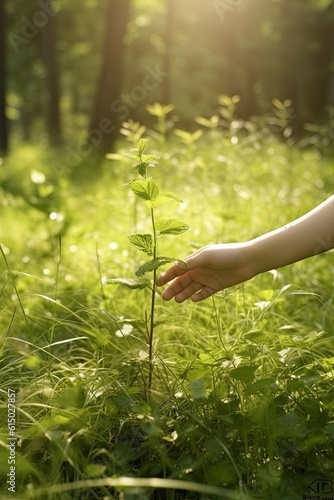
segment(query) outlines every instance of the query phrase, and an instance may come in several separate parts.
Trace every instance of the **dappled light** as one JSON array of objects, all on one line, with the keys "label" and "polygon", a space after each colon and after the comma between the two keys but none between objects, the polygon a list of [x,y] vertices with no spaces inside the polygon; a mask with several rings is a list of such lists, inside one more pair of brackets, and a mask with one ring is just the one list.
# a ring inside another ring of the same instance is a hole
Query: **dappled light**
[{"label": "dappled light", "polygon": [[[333,1],[234,0],[112,0],[19,2],[3,1],[0,8],[0,448],[0,498],[28,499],[193,500],[222,498],[234,500],[332,498],[334,490],[333,364],[334,236],[332,224],[334,114],[333,79]],[[307,231],[293,233],[301,217],[316,207],[313,240]]]}]

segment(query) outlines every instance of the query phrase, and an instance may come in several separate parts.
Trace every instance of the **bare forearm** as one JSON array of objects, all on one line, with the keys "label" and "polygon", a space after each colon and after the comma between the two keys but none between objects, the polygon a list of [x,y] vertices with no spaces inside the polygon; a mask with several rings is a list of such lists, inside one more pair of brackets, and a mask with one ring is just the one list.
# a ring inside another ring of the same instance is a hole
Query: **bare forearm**
[{"label": "bare forearm", "polygon": [[257,274],[276,268],[284,266],[326,251],[334,248],[334,195],[326,201],[305,215],[291,223],[283,227],[259,237],[249,242],[249,257]]},{"label": "bare forearm", "polygon": [[185,260],[187,264],[176,263],[160,276],[158,282],[159,286],[171,282],[162,295],[165,300],[169,300],[174,297],[177,302],[182,302],[189,298],[195,302],[203,300],[219,291],[246,281],[261,273],[273,269],[282,267],[334,248],[334,195],[326,201],[313,210],[302,217],[281,228],[249,241],[238,243],[211,245],[205,246],[189,256]]}]

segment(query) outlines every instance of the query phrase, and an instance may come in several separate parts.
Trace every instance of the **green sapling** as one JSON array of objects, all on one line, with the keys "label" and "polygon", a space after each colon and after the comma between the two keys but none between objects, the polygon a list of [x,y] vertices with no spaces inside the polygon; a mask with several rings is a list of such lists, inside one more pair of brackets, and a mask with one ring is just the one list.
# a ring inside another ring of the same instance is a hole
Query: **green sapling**
[{"label": "green sapling", "polygon": [[[137,198],[143,201],[149,210],[150,226],[150,232],[130,234],[128,238],[132,245],[147,255],[150,258],[140,266],[135,272],[135,276],[131,277],[110,279],[106,283],[122,285],[132,289],[143,289],[147,288],[151,290],[149,314],[147,316],[146,327],[147,331],[149,356],[148,355],[149,369],[147,389],[148,396],[150,395],[152,386],[153,366],[153,351],[155,304],[157,284],[157,270],[161,266],[179,259],[159,255],[158,250],[158,241],[167,235],[179,235],[189,230],[189,226],[180,219],[170,218],[156,218],[156,208],[160,205],[173,201],[181,203],[183,201],[172,192],[162,192],[154,179],[148,175],[148,169],[158,166],[158,157],[154,155],[146,155],[147,139],[141,139],[138,143],[138,147],[131,150],[131,152],[127,155],[136,160],[137,164],[132,171],[137,172],[140,177],[127,184]],[[147,277],[147,273],[152,273],[151,278]]]}]

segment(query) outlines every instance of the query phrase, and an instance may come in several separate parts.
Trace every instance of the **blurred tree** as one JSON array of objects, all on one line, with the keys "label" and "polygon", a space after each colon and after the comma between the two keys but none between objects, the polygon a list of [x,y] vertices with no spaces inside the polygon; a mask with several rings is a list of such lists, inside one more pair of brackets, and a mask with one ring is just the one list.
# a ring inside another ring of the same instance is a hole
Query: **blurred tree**
[{"label": "blurred tree", "polygon": [[37,137],[39,141],[49,139],[51,144],[58,144],[59,133],[59,84],[58,67],[56,53],[56,42],[55,24],[58,14],[58,10],[53,10],[53,2],[36,0],[29,2],[22,2],[22,0],[12,0],[6,4],[7,12],[7,68],[8,72],[7,105],[8,115],[13,132],[19,133],[22,139],[28,142]]},{"label": "blurred tree", "polygon": [[[333,0],[213,0],[206,2],[198,0],[90,0],[84,4],[79,0],[64,1],[38,0],[0,0],[0,8],[6,7],[6,31],[0,26],[0,64],[4,65],[3,55],[4,37],[6,41],[7,97],[7,122],[10,127],[10,135],[27,141],[51,139],[56,144],[63,128],[63,136],[79,144],[87,135],[87,121],[90,145],[109,149],[123,121],[130,118],[146,123],[148,119],[145,106],[157,101],[175,104],[181,127],[194,127],[194,115],[212,116],[217,110],[217,96],[221,94],[240,94],[241,102],[237,112],[243,117],[269,112],[272,98],[291,99],[300,122],[322,120],[325,115],[325,104],[334,104],[334,28]],[[4,119],[4,69],[0,68],[0,126],[2,141],[6,131]],[[62,111],[60,124],[59,102]],[[46,110],[48,115],[46,128],[45,123]],[[5,22],[2,13],[0,22]]]},{"label": "blurred tree", "polygon": [[8,150],[8,132],[6,114],[6,67],[5,44],[5,0],[0,0],[0,154],[6,154]]},{"label": "blurred tree", "polygon": [[129,9],[131,0],[107,0],[105,15],[105,38],[102,58],[102,65],[98,80],[95,101],[91,121],[88,140],[92,145],[104,151],[109,150],[118,133],[121,123],[124,119],[124,112],[127,117],[128,112],[126,106],[121,103],[120,99],[123,64],[124,40],[129,13]]},{"label": "blurred tree", "polygon": [[49,102],[47,120],[50,143],[54,146],[60,145],[61,140],[60,107],[60,94],[59,71],[58,61],[56,47],[57,40],[56,29],[56,17],[53,15],[49,15],[46,25],[41,30],[41,34],[42,56],[46,71],[46,83]]},{"label": "blurred tree", "polygon": [[171,60],[172,62],[172,48],[173,38],[175,26],[174,19],[175,21],[175,0],[166,0],[166,12],[164,42],[164,53],[162,63],[163,71],[165,76],[162,82],[162,94],[161,99],[162,103],[167,104],[171,104],[171,83],[172,79],[171,75],[172,67]]},{"label": "blurred tree", "polygon": [[327,21],[323,11],[314,8],[310,2],[305,7],[305,0],[297,0],[293,3],[289,0],[281,0],[281,21],[275,28],[281,37],[280,50],[280,58],[278,66],[282,70],[275,76],[280,83],[280,89],[277,96],[283,99],[287,98],[293,101],[296,114],[294,129],[303,130],[303,124],[306,120],[319,118],[326,104],[326,80],[328,53],[326,42]]},{"label": "blurred tree", "polygon": [[334,28],[333,30],[334,22],[334,0],[329,5],[327,11],[328,26],[327,31],[327,45],[329,53],[328,74],[328,89],[327,96],[329,106],[334,106]]}]

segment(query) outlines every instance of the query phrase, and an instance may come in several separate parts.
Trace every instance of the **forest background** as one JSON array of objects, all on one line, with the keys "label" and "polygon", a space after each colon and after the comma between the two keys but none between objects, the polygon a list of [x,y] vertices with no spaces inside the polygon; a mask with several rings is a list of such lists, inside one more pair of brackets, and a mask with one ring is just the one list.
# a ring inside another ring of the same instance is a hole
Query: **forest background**
[{"label": "forest background", "polygon": [[4,153],[19,142],[36,141],[41,145],[66,144],[69,163],[97,148],[108,150],[116,138],[122,122],[131,119],[141,121],[147,120],[145,105],[155,102],[172,103],[175,107],[173,119],[180,128],[192,130],[196,125],[193,118],[198,115],[209,117],[216,111],[217,95],[240,95],[239,115],[243,118],[266,113],[271,107],[271,99],[291,100],[294,107],[294,132],[301,133],[306,122],[319,122],[325,118],[327,105],[334,105],[334,3],[330,0],[216,0],[206,2],[199,0],[90,0],[83,3],[78,0],[37,0],[26,2],[20,0],[0,1],[0,149]]}]

